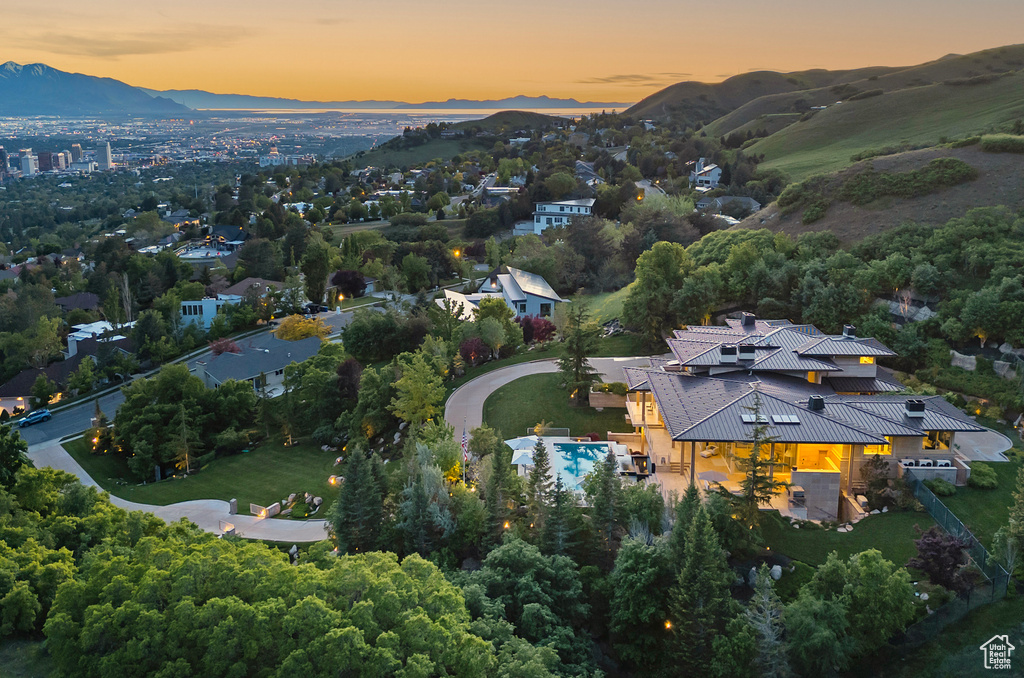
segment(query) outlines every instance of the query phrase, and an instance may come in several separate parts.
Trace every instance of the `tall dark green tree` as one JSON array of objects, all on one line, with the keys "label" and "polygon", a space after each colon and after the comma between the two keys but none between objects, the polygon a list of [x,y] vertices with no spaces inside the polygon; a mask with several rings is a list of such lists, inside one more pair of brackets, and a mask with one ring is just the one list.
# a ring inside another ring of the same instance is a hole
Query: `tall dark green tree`
[{"label": "tall dark green tree", "polygon": [[609,451],[604,460],[595,465],[594,471],[587,479],[585,486],[590,505],[590,518],[598,540],[597,549],[602,558],[611,559],[617,527],[617,517],[619,512],[621,487],[614,453]]},{"label": "tall dark green tree", "polygon": [[496,538],[505,530],[510,517],[509,502],[509,485],[511,478],[511,472],[512,451],[507,444],[501,443],[496,446],[490,458],[492,466],[490,475],[485,490],[485,505],[492,525],[492,536]]},{"label": "tall dark green tree", "polygon": [[745,617],[756,637],[756,655],[754,661],[759,676],[763,678],[790,678],[794,675],[789,663],[785,641],[785,627],[782,616],[783,610],[782,602],[774,590],[772,578],[767,565],[762,565],[757,574],[754,594],[745,611]]},{"label": "tall dark green tree", "polygon": [[543,524],[543,519],[548,506],[552,485],[550,474],[551,470],[549,458],[543,439],[538,438],[532,454],[533,465],[527,480],[527,499],[533,521],[539,526]]},{"label": "tall dark green tree", "polygon": [[616,556],[615,565],[610,576],[614,592],[610,606],[610,628],[615,649],[623,660],[640,675],[655,675],[672,663],[668,654],[671,629],[665,625],[669,618],[668,599],[663,593],[671,585],[676,565],[673,561],[670,548],[665,539],[656,539],[650,544],[641,539],[630,538],[624,540]]},{"label": "tall dark green tree", "polygon": [[403,499],[399,507],[401,519],[397,526],[404,535],[407,552],[415,552],[425,556],[445,545],[455,531],[455,522],[450,508],[451,496],[443,478],[442,470],[434,463],[433,453],[423,443],[416,443],[415,456],[410,473],[410,479],[402,495]]},{"label": "tall dark green tree", "polygon": [[684,494],[682,499],[675,506],[676,518],[671,532],[670,543],[673,559],[678,563],[682,563],[685,556],[685,547],[690,526],[701,504],[700,492],[695,485],[690,485]]},{"label": "tall dark green tree", "polygon": [[0,487],[7,488],[13,487],[18,470],[24,466],[33,466],[27,455],[28,445],[18,432],[13,430],[10,425],[0,425]]},{"label": "tall dark green tree", "polygon": [[552,555],[566,555],[576,544],[576,532],[573,513],[575,502],[573,493],[566,489],[559,474],[556,478],[551,494],[550,508],[545,517],[542,535],[542,547],[545,553]]},{"label": "tall dark green tree", "polygon": [[339,551],[353,553],[377,550],[380,546],[380,536],[384,512],[384,489],[380,484],[378,474],[374,472],[374,466],[381,463],[376,455],[369,459],[362,449],[354,449],[346,462],[341,489],[338,499],[330,508],[326,517],[337,539]]},{"label": "tall dark green tree", "polygon": [[675,635],[674,652],[681,675],[702,675],[709,671],[714,659],[713,644],[715,638],[723,632],[730,617],[735,616],[729,589],[731,577],[726,558],[705,507],[701,506],[696,513],[688,531],[682,568],[670,593],[670,612]]},{"label": "tall dark green tree", "polygon": [[597,371],[588,363],[588,356],[595,352],[599,335],[599,328],[591,319],[588,306],[582,297],[577,297],[570,305],[563,334],[562,356],[558,360],[559,373],[570,395],[570,403],[575,406],[584,406],[589,404],[589,391],[591,386],[598,378]]}]

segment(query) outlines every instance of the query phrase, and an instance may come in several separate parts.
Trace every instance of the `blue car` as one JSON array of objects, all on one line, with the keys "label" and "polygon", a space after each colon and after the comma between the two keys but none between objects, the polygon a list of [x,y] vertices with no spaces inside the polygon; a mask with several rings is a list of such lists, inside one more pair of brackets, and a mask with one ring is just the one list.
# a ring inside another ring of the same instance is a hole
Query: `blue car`
[{"label": "blue car", "polygon": [[46,409],[32,411],[18,422],[18,426],[21,428],[43,421],[47,421],[52,418],[52,414]]}]

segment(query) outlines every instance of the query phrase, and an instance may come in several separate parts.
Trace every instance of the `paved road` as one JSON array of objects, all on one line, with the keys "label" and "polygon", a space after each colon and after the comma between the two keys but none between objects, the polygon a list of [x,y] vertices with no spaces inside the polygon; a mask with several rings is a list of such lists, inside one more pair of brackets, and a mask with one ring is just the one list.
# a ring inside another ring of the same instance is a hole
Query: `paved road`
[{"label": "paved road", "polygon": [[[245,538],[287,542],[310,542],[326,539],[325,520],[314,520],[262,519],[249,515],[229,515],[227,502],[218,500],[197,500],[162,506],[137,503],[111,496],[112,503],[127,510],[140,510],[155,514],[168,523],[186,518],[207,532],[223,534],[225,522],[234,525],[237,534]],[[73,473],[84,485],[100,487],[69,454],[55,440],[29,447],[29,456],[37,467],[47,466]],[[243,511],[248,511],[248,507],[239,507]]]},{"label": "paved road", "polygon": [[[482,409],[484,401],[493,391],[519,378],[531,375],[553,373],[558,370],[554,359],[523,363],[495,370],[469,381],[452,393],[445,406],[445,420],[455,428],[459,436],[464,422],[467,430],[479,427],[482,422]],[[624,381],[623,367],[648,366],[649,357],[616,357],[614,358],[591,358],[589,362],[607,382]]]}]

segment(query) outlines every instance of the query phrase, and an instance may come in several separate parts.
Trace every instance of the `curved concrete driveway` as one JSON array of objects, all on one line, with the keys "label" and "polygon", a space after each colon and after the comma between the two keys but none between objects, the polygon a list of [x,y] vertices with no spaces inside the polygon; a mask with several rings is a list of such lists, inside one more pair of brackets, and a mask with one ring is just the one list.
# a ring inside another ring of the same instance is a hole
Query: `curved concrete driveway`
[{"label": "curved concrete driveway", "polygon": [[1009,460],[1004,453],[1013,447],[1013,441],[1003,434],[988,428],[985,432],[958,432],[955,437],[955,442],[960,448],[960,452],[970,460],[975,461],[998,462],[1005,462]]},{"label": "curved concrete driveway", "polygon": [[[480,426],[482,422],[482,407],[487,397],[497,389],[519,378],[532,375],[558,372],[555,358],[530,362],[522,363],[498,369],[480,376],[468,382],[454,391],[445,404],[445,420],[456,429],[456,438],[460,437],[464,421],[467,431]],[[590,363],[607,382],[624,381],[623,367],[649,367],[649,356],[637,357],[589,358]]]},{"label": "curved concrete driveway", "polygon": [[[228,502],[217,500],[195,500],[163,506],[144,504],[128,501],[111,495],[110,499],[113,504],[127,510],[139,510],[151,513],[170,523],[185,517],[203,530],[216,534],[223,534],[222,522],[234,525],[238,536],[253,539],[281,542],[307,542],[318,541],[326,538],[326,520],[261,519],[250,515],[228,515]],[[75,474],[83,484],[102,489],[64,449],[57,441],[50,441],[29,447],[29,456],[37,467],[47,466]]]}]

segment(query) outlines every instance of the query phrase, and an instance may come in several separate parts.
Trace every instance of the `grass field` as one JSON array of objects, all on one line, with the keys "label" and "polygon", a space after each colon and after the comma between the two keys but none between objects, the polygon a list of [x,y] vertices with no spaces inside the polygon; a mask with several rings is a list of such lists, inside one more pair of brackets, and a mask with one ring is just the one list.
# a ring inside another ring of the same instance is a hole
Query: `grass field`
[{"label": "grass field", "polygon": [[625,409],[609,408],[600,413],[592,408],[575,408],[568,405],[568,393],[559,387],[559,374],[541,374],[520,378],[496,390],[485,400],[483,408],[483,422],[501,431],[504,436],[509,437],[525,435],[527,429],[544,420],[554,427],[569,428],[572,435],[582,435],[595,431],[603,437],[608,431],[631,432],[634,428],[623,419]]},{"label": "grass field", "polygon": [[595,320],[602,323],[617,318],[621,318],[623,304],[628,294],[629,287],[628,286],[614,292],[591,295],[584,297],[589,304],[591,312]]},{"label": "grass field", "polygon": [[814,174],[835,171],[852,164],[850,156],[861,151],[902,144],[938,144],[941,137],[957,138],[995,129],[1002,124],[1024,116],[1024,99],[1020,96],[1024,83],[1024,72],[986,84],[958,87],[936,84],[899,90],[880,96],[830,106],[806,121],[795,123],[753,145],[745,152],[749,155],[765,154],[766,160],[759,166],[763,169],[776,168],[786,172],[796,181]]},{"label": "grass field", "polygon": [[239,513],[248,513],[249,503],[264,505],[282,499],[292,492],[308,492],[325,498],[321,512],[334,501],[337,493],[326,481],[334,471],[335,453],[323,452],[314,443],[305,442],[286,448],[279,441],[273,439],[247,453],[215,460],[192,476],[143,485],[117,483],[131,478],[124,460],[110,455],[91,455],[87,440],[80,439],[66,443],[64,447],[99,485],[113,495],[127,500],[154,505],[165,505],[196,499],[238,499]]},{"label": "grass field", "polygon": [[766,546],[791,558],[816,566],[824,563],[829,553],[835,551],[843,558],[868,549],[879,549],[885,558],[901,566],[917,553],[913,542],[918,536],[914,528],[915,524],[925,531],[935,523],[926,512],[892,512],[869,516],[853,526],[853,531],[848,533],[805,527],[796,530],[776,514],[770,519],[763,521],[763,534]]},{"label": "grass field", "polygon": [[1009,506],[1014,501],[1012,497],[1021,463],[1017,462],[995,463],[989,464],[999,477],[999,484],[997,488],[989,490],[966,487],[957,488],[956,495],[949,497],[940,497],[941,501],[961,520],[986,547],[990,547],[992,537],[999,528],[1006,524],[1009,514]]},{"label": "grass field", "polygon": [[435,139],[421,145],[403,149],[394,149],[387,147],[379,147],[360,156],[353,156],[351,159],[357,168],[370,166],[379,167],[403,167],[423,163],[438,158],[449,159],[455,155],[475,150],[485,150],[493,146],[493,140],[490,144],[474,139]]}]

